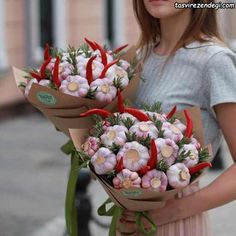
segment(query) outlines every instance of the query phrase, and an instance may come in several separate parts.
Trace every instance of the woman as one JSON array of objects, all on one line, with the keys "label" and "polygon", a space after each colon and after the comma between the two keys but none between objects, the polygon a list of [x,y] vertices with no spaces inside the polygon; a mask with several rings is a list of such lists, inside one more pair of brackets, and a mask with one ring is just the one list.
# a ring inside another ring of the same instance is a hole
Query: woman
[{"label": "woman", "polygon": [[[143,102],[150,103],[157,101],[162,101],[162,110],[167,113],[176,104],[179,110],[196,105],[200,105],[205,132],[205,141],[212,144],[214,156],[220,144],[223,132],[233,158],[236,162],[236,125],[235,121],[236,115],[236,55],[226,47],[221,41],[216,20],[216,9],[175,9],[174,4],[175,0],[133,0],[134,9],[141,29],[141,35],[140,46],[144,62],[142,75],[144,79],[140,86],[135,103],[138,105]],[[205,211],[220,206],[236,199],[236,165],[234,164],[209,185],[200,190],[198,184],[187,188],[177,198],[167,201],[165,208],[149,211],[150,215],[158,226],[158,236],[207,236],[211,235]],[[125,232],[136,232],[133,212],[126,211],[122,216],[119,222],[119,230],[121,234]],[[209,3],[213,0],[198,0],[197,3]]]}]

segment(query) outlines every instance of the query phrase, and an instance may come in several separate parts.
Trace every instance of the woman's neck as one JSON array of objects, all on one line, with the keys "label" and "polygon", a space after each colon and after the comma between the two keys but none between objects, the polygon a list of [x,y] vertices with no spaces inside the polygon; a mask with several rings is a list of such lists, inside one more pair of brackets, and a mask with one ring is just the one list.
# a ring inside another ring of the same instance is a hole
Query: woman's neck
[{"label": "woman's neck", "polygon": [[161,34],[160,41],[157,48],[156,47],[155,52],[159,55],[169,55],[175,47],[177,43],[180,39],[184,33],[191,19],[191,12],[192,11],[186,10],[178,14],[177,14],[171,17],[163,19],[160,19]]}]

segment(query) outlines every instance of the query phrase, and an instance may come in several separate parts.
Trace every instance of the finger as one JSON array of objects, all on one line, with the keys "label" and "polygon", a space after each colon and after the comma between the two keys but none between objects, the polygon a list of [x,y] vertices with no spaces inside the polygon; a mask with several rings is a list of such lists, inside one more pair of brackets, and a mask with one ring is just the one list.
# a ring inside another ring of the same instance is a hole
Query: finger
[{"label": "finger", "polygon": [[131,219],[124,217],[123,216],[120,220],[120,221],[125,223],[125,222],[134,224],[137,222],[131,218]]},{"label": "finger", "polygon": [[135,217],[136,213],[132,211],[126,211],[128,210],[124,211],[124,213],[123,214],[128,216],[132,216]]},{"label": "finger", "polygon": [[117,228],[119,232],[124,233],[132,233],[137,231],[137,227],[136,224],[131,223],[127,222],[122,223],[120,220],[117,225]]},{"label": "finger", "polygon": [[125,218],[133,219],[133,221],[136,217],[136,215],[134,214],[124,213],[122,216]]}]

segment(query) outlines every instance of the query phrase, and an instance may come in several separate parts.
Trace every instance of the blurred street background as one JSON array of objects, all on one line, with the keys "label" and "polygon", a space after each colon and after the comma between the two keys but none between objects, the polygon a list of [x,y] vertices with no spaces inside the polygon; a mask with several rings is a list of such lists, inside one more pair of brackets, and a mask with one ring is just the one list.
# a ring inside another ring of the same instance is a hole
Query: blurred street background
[{"label": "blurred street background", "polygon": [[[131,0],[4,0],[0,0],[0,236],[64,236],[65,231],[64,212],[64,205],[66,186],[70,162],[67,156],[60,152],[60,147],[68,138],[56,131],[51,123],[47,120],[29,104],[25,100],[16,87],[13,78],[11,67],[26,68],[36,66],[42,61],[43,47],[47,41],[52,46],[64,48],[68,45],[77,46],[83,42],[83,38],[87,37],[100,43],[107,43],[114,47],[125,43],[136,44],[139,33],[133,14]],[[210,211],[210,216],[214,230],[214,236],[236,236],[235,220],[236,212],[236,203],[234,202],[220,208]],[[231,49],[236,50],[236,9],[218,11],[222,31]],[[106,194],[97,182],[92,181],[88,190],[93,206],[93,216],[101,222],[108,225],[109,219],[99,218],[96,214],[96,209],[106,198]],[[220,154],[223,169],[208,172],[201,184],[205,185],[214,179],[232,163],[227,147],[223,143]],[[107,229],[91,221],[90,227],[93,236],[107,235]]]}]

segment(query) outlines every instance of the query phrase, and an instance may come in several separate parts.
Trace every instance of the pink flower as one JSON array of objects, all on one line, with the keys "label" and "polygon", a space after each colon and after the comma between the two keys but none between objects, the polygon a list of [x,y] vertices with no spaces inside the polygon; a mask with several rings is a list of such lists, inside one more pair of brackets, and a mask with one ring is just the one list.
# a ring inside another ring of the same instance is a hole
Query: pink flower
[{"label": "pink flower", "polygon": [[[59,64],[59,80],[62,81],[68,77],[68,76],[72,74],[74,69],[73,64],[72,66],[69,62],[65,61],[64,61]],[[52,74],[53,72],[56,59],[54,58],[52,58],[50,63],[48,64],[47,68]]]},{"label": "pink flower", "polygon": [[90,85],[92,90],[95,90],[96,88],[95,96],[97,100],[101,102],[105,102],[109,103],[116,97],[117,91],[116,87],[114,87],[112,81],[108,79],[104,78],[105,79],[97,79],[93,81]]},{"label": "pink flower", "polygon": [[191,137],[190,141],[191,139],[191,144],[193,144],[196,148],[198,151],[201,147],[201,145],[198,141],[198,140],[193,137]]},{"label": "pink flower", "polygon": [[82,55],[79,55],[76,57],[77,65],[78,68],[83,67],[83,69],[86,69],[87,61],[88,63],[88,58],[86,58],[85,54],[80,54]]},{"label": "pink flower", "polygon": [[122,58],[119,62],[121,67],[126,71],[127,71],[130,66],[130,63],[125,60],[122,60]]},{"label": "pink flower", "polygon": [[51,73],[53,71],[56,59],[57,58],[52,58],[50,62],[47,66],[47,68]]},{"label": "pink flower", "polygon": [[175,120],[173,124],[174,125],[183,133],[185,132],[186,128],[186,127],[180,120],[176,119]]},{"label": "pink flower", "polygon": [[123,68],[116,65],[114,65],[110,68],[109,68],[106,74],[106,77],[112,80],[113,81],[118,79],[121,84],[121,88],[123,89],[128,86],[129,82],[128,74]]},{"label": "pink flower", "polygon": [[157,159],[159,163],[162,160],[169,166],[173,164],[176,160],[178,156],[178,153],[179,149],[175,142],[173,140],[169,139],[167,139],[159,138],[155,140],[155,143],[157,147],[158,153],[158,157]]},{"label": "pink flower", "polygon": [[117,159],[118,161],[122,158],[123,158],[123,162],[124,168],[126,168],[132,171],[138,171],[147,164],[148,161],[150,157],[149,154],[148,149],[144,146],[135,141],[131,142],[129,142],[125,143],[123,147],[122,147],[117,155]]},{"label": "pink flower", "polygon": [[95,137],[90,136],[82,146],[82,151],[83,149],[84,153],[91,157],[93,156],[98,149],[99,147],[99,139]]},{"label": "pink flower", "polygon": [[72,65],[70,63],[66,62],[62,62],[61,64],[60,62],[59,69],[59,80],[62,81],[68,77],[68,76],[72,74],[74,69]]},{"label": "pink flower", "polygon": [[189,152],[190,150],[190,155],[185,159],[183,163],[189,168],[195,166],[197,163],[198,165],[199,159],[199,154],[197,148],[196,149],[195,145],[191,144],[186,144],[180,149],[179,153],[184,152],[182,151]]},{"label": "pink flower", "polygon": [[130,133],[134,133],[139,137],[143,137],[145,138],[149,136],[153,139],[157,138],[158,136],[158,130],[152,121],[146,121],[144,122],[140,122],[133,125],[129,130]]},{"label": "pink flower", "polygon": [[176,142],[180,141],[183,137],[183,135],[180,129],[178,128],[174,125],[168,122],[164,122],[162,126],[162,130],[164,131],[164,137],[170,139],[174,140]]},{"label": "pink flower", "polygon": [[104,122],[103,120],[103,130],[106,130],[110,125],[111,127],[111,123],[105,120]]},{"label": "pink flower", "polygon": [[80,97],[84,97],[87,95],[89,88],[89,87],[88,83],[86,79],[81,77],[77,75],[73,76],[69,76],[64,80],[63,80],[59,89],[62,92],[73,96]]},{"label": "pink flower", "polygon": [[95,172],[100,175],[107,174],[113,170],[114,170],[115,167],[117,162],[115,154],[113,153],[107,148],[101,147],[103,148],[98,149],[98,151],[92,156],[91,161],[91,162],[95,169]]},{"label": "pink flower", "polygon": [[165,173],[161,171],[159,171],[155,169],[152,170],[147,172],[142,178],[142,187],[145,188],[159,192],[163,192],[166,191],[166,190],[168,183],[167,177]]},{"label": "pink flower", "polygon": [[169,168],[167,171],[167,175],[170,186],[176,189],[178,188],[182,188],[186,186],[190,183],[190,179],[191,177],[188,168],[182,163],[177,163],[173,165],[169,167]]},{"label": "pink flower", "polygon": [[[92,63],[93,78],[94,80],[98,79],[102,72],[104,68],[103,64],[98,61],[94,60]],[[86,78],[86,72],[87,64],[90,58],[85,58],[87,59],[81,59],[81,60],[77,65],[78,71],[81,76],[85,78]]]},{"label": "pink flower", "polygon": [[134,122],[134,124],[138,123],[138,119],[132,115],[128,113],[124,112],[126,113],[120,113],[116,112],[115,114],[114,112],[114,116],[119,116],[121,120],[120,124],[121,123],[123,126],[124,124],[123,120],[124,121],[128,119],[128,118]]},{"label": "pink flower", "polygon": [[105,146],[112,146],[112,144],[116,144],[122,146],[120,145],[124,145],[127,139],[125,134],[126,132],[127,134],[128,130],[126,127],[118,125],[114,125],[116,126],[108,127],[106,130],[104,134],[100,137],[102,142]]},{"label": "pink flower", "polygon": [[31,79],[27,84],[25,88],[25,89],[24,93],[26,97],[28,96],[31,88],[33,84],[33,83],[38,84],[43,86],[48,87],[51,85],[51,81],[49,80],[42,80],[39,82],[34,78],[35,79]]},{"label": "pink flower", "polygon": [[156,112],[153,112],[141,110],[144,112],[151,118],[152,121],[153,117],[154,117],[158,120],[162,122],[165,122],[166,121],[166,117],[163,115]]},{"label": "pink flower", "polygon": [[128,169],[124,169],[119,173],[118,173],[116,177],[113,180],[114,188],[118,189],[123,188],[128,189],[134,187],[140,187],[141,182],[141,178],[139,176],[137,172],[133,172]]}]

